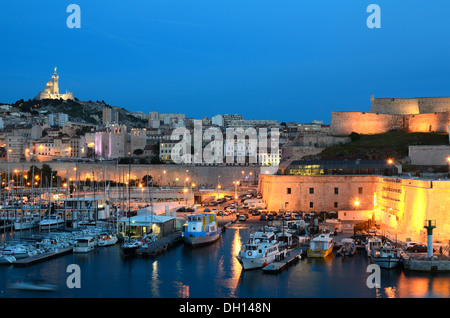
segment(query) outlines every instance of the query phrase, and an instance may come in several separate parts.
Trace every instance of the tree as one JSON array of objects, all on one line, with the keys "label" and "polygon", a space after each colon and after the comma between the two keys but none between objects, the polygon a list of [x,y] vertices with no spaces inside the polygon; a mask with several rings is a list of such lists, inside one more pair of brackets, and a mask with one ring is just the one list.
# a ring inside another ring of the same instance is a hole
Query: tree
[{"label": "tree", "polygon": [[151,175],[145,175],[142,179],[142,180],[144,184],[144,185],[148,185],[152,183],[151,182],[153,178]]},{"label": "tree", "polygon": [[133,154],[137,156],[138,156],[142,155],[144,151],[141,149],[138,149],[134,150]]}]

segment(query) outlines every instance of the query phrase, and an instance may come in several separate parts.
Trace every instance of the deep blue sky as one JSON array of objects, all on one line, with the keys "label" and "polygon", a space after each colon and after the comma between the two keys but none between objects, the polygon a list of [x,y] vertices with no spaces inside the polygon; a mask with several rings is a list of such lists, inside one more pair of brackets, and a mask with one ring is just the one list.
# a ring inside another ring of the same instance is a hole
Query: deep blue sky
[{"label": "deep blue sky", "polygon": [[[450,0],[421,1],[379,0],[318,0],[314,1],[280,0],[137,0],[130,1],[44,0],[23,1],[2,0],[0,6],[0,102],[11,103],[21,98],[27,99],[35,97],[52,75],[54,66],[58,67],[61,90],[70,90],[81,100],[99,100],[134,111],[184,112],[188,117],[212,116],[219,113],[243,114],[245,119],[274,119],[282,121],[309,122],[316,119],[329,123],[332,111],[370,111],[370,94],[381,97],[450,96],[450,20]],[[381,29],[370,29],[366,27],[367,7],[371,2],[381,6]],[[66,26],[67,6],[76,2],[81,8],[81,29],[70,29]]]}]

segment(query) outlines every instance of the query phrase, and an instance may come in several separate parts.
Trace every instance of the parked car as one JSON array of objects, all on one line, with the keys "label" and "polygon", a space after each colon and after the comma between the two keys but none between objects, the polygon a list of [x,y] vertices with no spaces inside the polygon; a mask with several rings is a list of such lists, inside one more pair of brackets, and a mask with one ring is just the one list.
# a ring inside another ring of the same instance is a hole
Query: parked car
[{"label": "parked car", "polygon": [[267,216],[267,220],[270,221],[274,220],[274,215],[272,214],[268,214]]},{"label": "parked car", "polygon": [[217,212],[217,215],[222,216],[226,216],[230,214],[226,211],[221,210]]},{"label": "parked car", "polygon": [[260,220],[262,221],[266,221],[267,219],[266,215],[265,214],[261,214],[260,216]]},{"label": "parked car", "polygon": [[210,212],[210,209],[206,208],[205,207],[204,212]]},{"label": "parked car", "polygon": [[408,249],[408,248],[418,244],[424,244],[421,242],[407,242],[405,245],[405,250]]},{"label": "parked car", "polygon": [[[426,245],[422,244],[418,244],[411,246],[406,249],[407,252],[415,252],[413,253],[419,252],[426,253],[428,248],[427,247]],[[435,250],[433,247],[433,252],[435,252]]]},{"label": "parked car", "polygon": [[248,219],[244,216],[246,215],[240,215],[238,219],[240,221],[245,221]]}]

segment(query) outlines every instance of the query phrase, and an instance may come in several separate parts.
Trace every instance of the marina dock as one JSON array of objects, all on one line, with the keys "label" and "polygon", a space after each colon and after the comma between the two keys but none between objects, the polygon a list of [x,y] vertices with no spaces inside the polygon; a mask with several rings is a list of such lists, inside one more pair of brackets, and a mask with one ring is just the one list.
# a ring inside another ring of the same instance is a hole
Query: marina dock
[{"label": "marina dock", "polygon": [[261,269],[265,272],[272,273],[277,273],[281,271],[292,264],[298,262],[301,258],[301,254],[303,253],[303,249],[299,247],[298,247],[289,251],[285,257],[283,259],[274,261]]},{"label": "marina dock", "polygon": [[159,239],[155,242],[150,243],[149,242],[148,247],[142,247],[136,250],[136,253],[145,256],[157,257],[156,256],[172,247],[177,245],[182,242],[181,232],[177,232],[169,235],[165,237]]},{"label": "marina dock", "polygon": [[25,258],[17,261],[13,263],[15,265],[13,266],[23,267],[28,266],[48,260],[53,258],[71,253],[72,253],[73,249],[73,247],[66,247],[68,248],[63,248],[52,251],[47,252],[37,255]]}]

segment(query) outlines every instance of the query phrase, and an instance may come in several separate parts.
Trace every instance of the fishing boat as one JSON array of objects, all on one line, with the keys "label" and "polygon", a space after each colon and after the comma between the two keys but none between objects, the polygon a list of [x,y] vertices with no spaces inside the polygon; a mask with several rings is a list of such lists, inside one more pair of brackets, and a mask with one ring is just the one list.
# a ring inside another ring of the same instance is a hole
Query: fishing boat
[{"label": "fishing boat", "polygon": [[259,231],[251,234],[247,244],[243,245],[237,257],[237,259],[242,266],[244,270],[259,268],[261,268],[278,259],[282,259],[286,253],[284,251],[280,251],[279,244],[274,233],[272,232],[259,232]]},{"label": "fishing boat", "polygon": [[99,235],[98,246],[109,246],[113,245],[117,243],[118,239],[117,235],[113,234],[110,234],[104,233]]},{"label": "fishing boat", "polygon": [[96,245],[96,241],[95,237],[91,236],[90,237],[86,237],[78,238],[76,244],[73,248],[73,252],[76,253],[86,253],[91,251],[95,249],[97,244]]},{"label": "fishing boat", "polygon": [[336,255],[341,256],[353,256],[356,252],[356,245],[353,239],[347,238],[345,238],[341,240],[342,247],[341,245],[340,249],[337,251]]},{"label": "fishing boat", "polygon": [[307,251],[307,257],[315,257],[324,258],[331,254],[334,246],[334,243],[332,238],[329,233],[324,233],[312,239],[310,243],[310,247]]},{"label": "fishing boat", "polygon": [[386,245],[378,247],[373,247],[371,251],[370,256],[372,262],[378,265],[383,268],[387,268],[388,269],[397,267],[401,259],[400,251],[397,247]]},{"label": "fishing boat", "polygon": [[279,248],[282,249],[286,249],[290,250],[295,248],[298,247],[299,243],[298,237],[288,232],[277,233],[276,237],[279,244]]},{"label": "fishing boat", "polygon": [[182,237],[185,244],[192,246],[198,246],[213,243],[221,237],[222,231],[218,227],[217,219],[215,213],[205,213],[201,214],[197,214],[189,215],[187,223],[183,226],[182,233]]},{"label": "fishing boat", "polygon": [[64,226],[64,220],[58,215],[47,215],[41,220],[39,224],[42,230],[50,230],[59,228]]},{"label": "fishing boat", "polygon": [[382,239],[380,237],[374,236],[368,238],[366,243],[365,246],[365,250],[367,255],[371,255],[370,254],[373,248],[376,248],[381,247],[382,243]]}]

